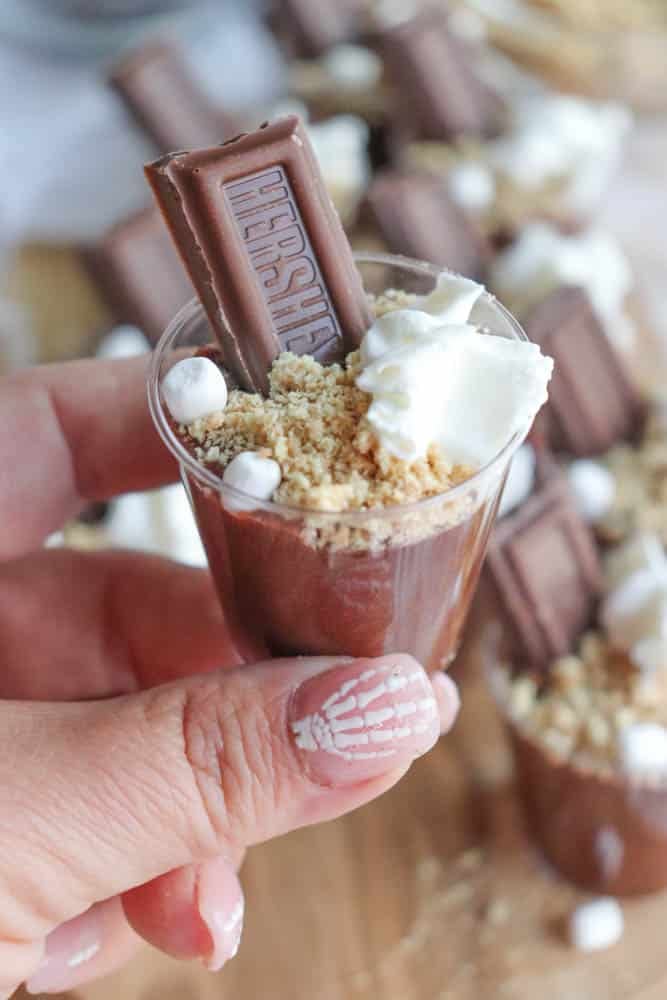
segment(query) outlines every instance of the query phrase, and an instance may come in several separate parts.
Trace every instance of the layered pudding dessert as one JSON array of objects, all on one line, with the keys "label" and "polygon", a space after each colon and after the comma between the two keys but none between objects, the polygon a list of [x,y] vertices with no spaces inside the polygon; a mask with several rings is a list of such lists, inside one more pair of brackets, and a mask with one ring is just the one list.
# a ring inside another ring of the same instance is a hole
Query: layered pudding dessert
[{"label": "layered pudding dessert", "polygon": [[169,156],[149,168],[149,176],[221,347],[225,371],[215,364],[209,349],[183,359],[183,348],[202,342],[202,330],[190,330],[192,314],[184,315],[185,340],[177,324],[164,340],[174,353],[156,358],[158,383],[151,398],[162,435],[179,458],[222,603],[231,622],[269,653],[339,653],[374,656],[394,648],[412,653],[433,670],[452,657],[477,578],[511,453],[526,435],[546,395],[552,364],[478,283],[422,265],[383,257],[375,263],[398,281],[368,296],[328,197],[303,125],[290,117],[218,148]]},{"label": "layered pudding dessert", "polygon": [[[234,611],[271,654],[348,652],[352,655],[376,656],[394,649],[409,650],[432,669],[447,665],[457,650],[461,630],[477,581],[507,464],[476,476],[516,433],[525,433],[544,394],[551,364],[531,345],[485,335],[468,322],[472,303],[483,294],[481,285],[443,274],[434,293],[425,297],[390,291],[373,301],[375,319],[358,350],[347,355],[343,363],[324,366],[310,356],[279,355],[271,370],[267,397],[232,389],[223,408],[175,428],[190,455],[222,481],[218,492],[189,477],[190,497],[226,611]],[[509,377],[517,380],[517,393],[498,407],[490,400],[495,384]],[[170,374],[163,389],[169,408]],[[466,370],[449,377],[450,365]]]},{"label": "layered pudding dessert", "polygon": [[569,879],[592,891],[623,895],[655,891],[667,885],[667,651],[665,623],[667,564],[659,538],[641,533],[608,555],[604,573],[606,589],[593,629],[582,636],[569,654],[553,659],[544,673],[513,664],[495,672],[496,689],[506,718],[515,755],[518,785],[531,829],[550,862]]},{"label": "layered pudding dessert", "polygon": [[468,135],[453,141],[416,141],[407,146],[403,154],[404,164],[414,169],[426,169],[441,177],[453,199],[491,235],[516,234],[530,221],[545,220],[574,230],[587,222],[599,204],[618,166],[631,124],[629,112],[617,103],[598,103],[568,95],[538,91],[508,100],[508,110],[503,133],[491,140]]}]

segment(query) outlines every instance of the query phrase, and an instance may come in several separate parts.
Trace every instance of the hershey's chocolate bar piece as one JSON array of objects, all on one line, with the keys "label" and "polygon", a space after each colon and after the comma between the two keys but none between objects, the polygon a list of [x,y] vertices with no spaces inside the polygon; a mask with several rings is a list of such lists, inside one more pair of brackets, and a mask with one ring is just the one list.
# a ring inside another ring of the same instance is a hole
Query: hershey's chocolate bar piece
[{"label": "hershey's chocolate bar piece", "polygon": [[446,11],[432,7],[425,9],[409,20],[384,30],[380,38],[380,44],[389,78],[394,87],[398,114],[406,130],[422,139],[443,141],[464,135],[489,136],[498,134],[502,129],[505,107],[502,98],[476,75],[468,45],[449,30]]},{"label": "hershey's chocolate bar piece", "polygon": [[180,51],[173,45],[155,42],[147,45],[129,54],[112,70],[109,79],[112,86],[122,98],[128,110],[139,126],[149,137],[159,151],[164,153],[176,150],[207,145],[218,142],[238,131],[238,126],[233,117],[212,102],[193,79]]},{"label": "hershey's chocolate bar piece", "polygon": [[390,251],[419,259],[454,270],[468,277],[478,280],[483,277],[490,254],[490,247],[482,233],[451,198],[442,180],[428,173],[397,171],[379,173],[367,193],[364,207]]},{"label": "hershey's chocolate bar piece", "polygon": [[279,36],[288,52],[294,57],[306,59],[316,58],[335,45],[352,40],[357,36],[366,0],[275,0],[268,14],[269,23],[273,31]]},{"label": "hershey's chocolate bar piece", "polygon": [[97,244],[82,248],[82,258],[90,274],[113,313],[116,321],[128,323],[138,326],[153,343],[157,340],[180,308],[194,295],[194,291],[157,207],[152,207],[131,216],[112,227]]},{"label": "hershey's chocolate bar piece", "polygon": [[370,323],[369,308],[351,250],[326,189],[307,134],[297,116],[289,116],[218,147],[166,157],[146,168],[146,173],[225,355],[226,363],[240,386],[253,391],[267,392],[269,368],[281,351],[312,355],[325,364],[340,359],[357,346]]},{"label": "hershey's chocolate bar piece", "polygon": [[564,286],[552,293],[530,313],[524,324],[529,338],[539,344],[545,353],[553,357],[555,362],[554,374],[550,385],[549,400],[540,421],[551,447],[575,456],[587,456],[603,452],[621,439],[635,436],[641,428],[645,411],[643,404],[622,362],[596,316],[584,291],[575,287]]},{"label": "hershey's chocolate bar piece", "polygon": [[517,510],[498,521],[492,536],[484,572],[484,589],[492,598],[493,613],[499,616],[505,632],[506,651],[519,665],[546,670],[553,659],[570,652],[577,638],[589,623],[601,585],[601,571],[594,537],[575,509],[564,476],[553,468],[529,499]]}]

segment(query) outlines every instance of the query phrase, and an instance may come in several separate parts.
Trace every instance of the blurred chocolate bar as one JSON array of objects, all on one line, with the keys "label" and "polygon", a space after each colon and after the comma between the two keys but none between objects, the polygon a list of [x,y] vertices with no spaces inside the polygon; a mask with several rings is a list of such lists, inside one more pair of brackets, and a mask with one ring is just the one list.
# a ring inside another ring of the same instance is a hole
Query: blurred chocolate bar
[{"label": "blurred chocolate bar", "polygon": [[370,322],[369,308],[349,245],[326,188],[310,140],[299,118],[292,114],[220,146],[168,156],[146,167],[146,174],[224,354],[227,365],[240,386],[254,392],[268,391],[268,372],[275,358],[283,351],[312,355],[324,364],[341,359],[359,343]]},{"label": "blurred chocolate bar", "polygon": [[571,651],[576,640],[590,622],[601,585],[601,570],[594,539],[589,528],[576,511],[564,476],[552,465],[531,497],[514,512],[498,521],[493,533],[483,574],[481,595],[490,619],[499,621],[503,628],[503,652],[515,665],[545,670],[554,659]]},{"label": "blurred chocolate bar", "polygon": [[82,247],[82,257],[89,273],[112,312],[115,322],[136,325],[153,342],[157,341],[178,310],[195,294],[158,209],[152,207],[127,218],[111,228],[96,245]]},{"label": "blurred chocolate bar", "polygon": [[451,198],[442,180],[427,173],[403,171],[387,171],[379,173],[367,193],[363,211],[390,251],[449,268],[467,277],[479,280],[483,278],[490,255],[490,247],[482,233]]},{"label": "blurred chocolate bar", "polygon": [[624,365],[601,325],[584,291],[575,287],[562,287],[553,292],[527,316],[525,326],[529,338],[539,344],[545,353],[553,357],[555,362],[548,403],[539,419],[539,423],[551,447],[556,451],[579,457],[602,453],[619,440],[635,437],[641,429],[646,409]]},{"label": "blurred chocolate bar", "polygon": [[133,51],[114,67],[109,78],[110,84],[121,97],[127,109],[138,125],[162,153],[220,142],[239,131],[235,118],[211,101],[193,78],[178,48],[170,44],[155,42]]},{"label": "blurred chocolate bar", "polygon": [[274,0],[269,9],[267,17],[269,25],[283,45],[287,53],[294,58],[309,59],[316,58],[335,45],[355,39],[359,31],[363,12],[367,4],[366,0]]},{"label": "blurred chocolate bar", "polygon": [[502,130],[506,107],[501,97],[476,75],[469,46],[449,30],[446,10],[433,7],[427,7],[414,17],[384,30],[379,39],[388,77],[394,88],[397,114],[405,131],[424,140],[446,141],[462,136],[494,136]]}]

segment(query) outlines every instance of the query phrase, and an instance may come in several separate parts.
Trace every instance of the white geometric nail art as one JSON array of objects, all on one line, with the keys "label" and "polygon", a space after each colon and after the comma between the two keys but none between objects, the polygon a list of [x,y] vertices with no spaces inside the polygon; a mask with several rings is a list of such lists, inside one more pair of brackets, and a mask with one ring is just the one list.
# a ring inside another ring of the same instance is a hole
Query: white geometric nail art
[{"label": "white geometric nail art", "polygon": [[[298,748],[309,751],[322,751],[351,760],[364,760],[387,757],[397,753],[400,747],[395,745],[411,736],[427,732],[437,711],[437,703],[434,697],[409,698],[409,687],[424,688],[424,675],[420,669],[408,675],[393,673],[391,667],[369,669],[358,677],[346,682],[326,700],[319,711],[292,723],[291,727]],[[383,699],[390,702],[382,707],[376,704]],[[402,691],[406,692],[400,700],[395,696]]]}]

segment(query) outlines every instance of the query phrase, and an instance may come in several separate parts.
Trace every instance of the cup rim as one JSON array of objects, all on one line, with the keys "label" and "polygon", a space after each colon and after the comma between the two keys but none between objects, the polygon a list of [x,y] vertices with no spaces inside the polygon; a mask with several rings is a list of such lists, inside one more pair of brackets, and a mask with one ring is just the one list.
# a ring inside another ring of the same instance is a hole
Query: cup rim
[{"label": "cup rim", "polygon": [[[326,521],[333,518],[355,523],[428,510],[431,506],[460,499],[480,485],[499,467],[508,462],[524,440],[530,428],[516,432],[496,455],[467,479],[438,494],[407,504],[399,504],[360,510],[326,511],[259,499],[223,482],[222,478],[198,462],[183,445],[173,430],[162,403],[160,392],[160,378],[162,362],[169,348],[185,323],[197,316],[205,316],[204,309],[198,297],[194,297],[178,311],[153,349],[147,374],[148,405],[154,423],[163,442],[180,464],[202,484],[246,506],[251,501],[253,510],[262,510],[280,515],[306,517]],[[451,270],[402,255],[358,251],[353,254],[355,263],[384,265],[409,270],[435,279],[443,273],[464,277]],[[529,341],[527,335],[515,317],[485,288],[481,298],[501,315],[512,330],[517,341]]]}]

